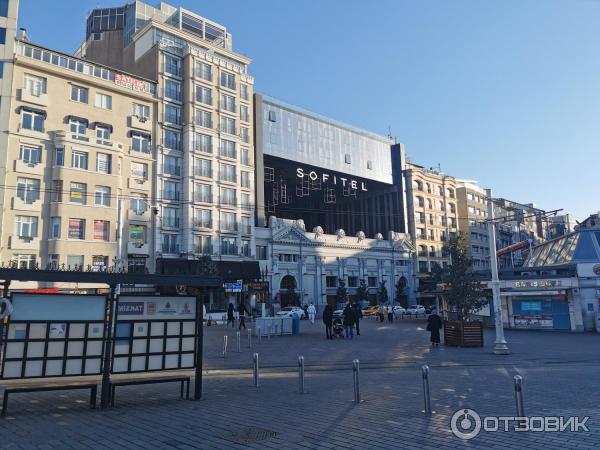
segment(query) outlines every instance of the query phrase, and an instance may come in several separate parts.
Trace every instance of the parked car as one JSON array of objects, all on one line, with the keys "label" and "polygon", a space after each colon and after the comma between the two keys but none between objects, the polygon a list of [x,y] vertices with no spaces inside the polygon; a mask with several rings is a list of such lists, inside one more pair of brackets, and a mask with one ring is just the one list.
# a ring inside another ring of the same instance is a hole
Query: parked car
[{"label": "parked car", "polygon": [[293,306],[295,307],[285,307],[283,308],[278,312],[276,314],[277,317],[293,317],[294,314],[298,315],[300,319],[304,318],[305,314],[304,310],[302,308]]},{"label": "parked car", "polygon": [[371,307],[364,308],[362,311],[363,316],[370,316],[377,315],[379,311],[379,306],[369,306]]},{"label": "parked car", "polygon": [[399,305],[397,305],[393,307],[393,312],[395,317],[397,318],[402,316],[406,314],[406,309]]},{"label": "parked car", "polygon": [[426,310],[424,306],[420,305],[411,305],[413,306],[409,306],[406,310],[406,315],[412,315],[416,316],[421,315],[426,315]]}]

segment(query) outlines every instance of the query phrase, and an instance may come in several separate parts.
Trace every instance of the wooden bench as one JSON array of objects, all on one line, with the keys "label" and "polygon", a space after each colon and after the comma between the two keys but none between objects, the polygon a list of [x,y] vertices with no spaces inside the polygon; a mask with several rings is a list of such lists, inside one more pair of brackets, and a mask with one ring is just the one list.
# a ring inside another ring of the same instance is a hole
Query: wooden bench
[{"label": "wooden bench", "polygon": [[170,377],[145,378],[133,379],[127,379],[110,382],[111,402],[111,406],[114,407],[115,401],[115,395],[116,387],[121,386],[125,386],[149,384],[162,383],[179,382],[181,383],[180,392],[180,397],[183,398],[184,390],[184,383],[187,383],[186,397],[189,401],[190,380],[190,376],[174,376]]},{"label": "wooden bench", "polygon": [[55,384],[51,385],[37,385],[17,387],[9,387],[4,390],[1,417],[5,417],[8,404],[8,395],[15,393],[27,393],[32,392],[53,391],[70,390],[89,389],[91,390],[90,401],[90,407],[94,409],[96,405],[97,387],[97,383],[77,383],[75,384],[67,384],[59,385]]}]

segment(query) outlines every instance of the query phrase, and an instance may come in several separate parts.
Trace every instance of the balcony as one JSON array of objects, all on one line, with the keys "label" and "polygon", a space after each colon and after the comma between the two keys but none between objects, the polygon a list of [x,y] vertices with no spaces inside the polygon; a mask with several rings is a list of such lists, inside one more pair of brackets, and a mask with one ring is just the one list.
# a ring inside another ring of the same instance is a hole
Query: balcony
[{"label": "balcony", "polygon": [[131,189],[137,189],[146,190],[150,189],[150,183],[148,179],[138,178],[128,178],[128,187]]},{"label": "balcony", "polygon": [[41,93],[37,95],[26,89],[21,89],[21,93],[20,98],[21,101],[30,103],[46,107],[49,106],[49,96],[45,93]]},{"label": "balcony", "polygon": [[25,201],[19,197],[14,197],[12,207],[13,210],[26,211],[41,211],[41,202],[39,198],[34,201]]},{"label": "balcony", "polygon": [[129,127],[138,129],[150,132],[152,131],[152,122],[149,118],[145,118],[132,115],[130,116],[129,117]]},{"label": "balcony", "polygon": [[23,237],[15,235],[11,235],[10,248],[13,250],[39,250],[40,240],[38,237]]},{"label": "balcony", "polygon": [[146,158],[151,156],[151,151],[149,146],[145,148],[140,148],[134,149],[134,147],[133,146],[129,146],[129,155],[132,156],[142,158]]},{"label": "balcony", "polygon": [[151,214],[149,209],[141,210],[137,210],[128,209],[127,212],[127,219],[130,221],[138,221],[149,222],[150,220]]},{"label": "balcony", "polygon": [[33,163],[20,160],[15,160],[15,172],[25,173],[29,174],[42,175],[44,174],[45,165],[41,163]]},{"label": "balcony", "polygon": [[130,254],[145,255],[149,255],[150,253],[150,247],[148,243],[144,243],[144,244],[132,242],[128,242],[127,245],[127,253]]}]

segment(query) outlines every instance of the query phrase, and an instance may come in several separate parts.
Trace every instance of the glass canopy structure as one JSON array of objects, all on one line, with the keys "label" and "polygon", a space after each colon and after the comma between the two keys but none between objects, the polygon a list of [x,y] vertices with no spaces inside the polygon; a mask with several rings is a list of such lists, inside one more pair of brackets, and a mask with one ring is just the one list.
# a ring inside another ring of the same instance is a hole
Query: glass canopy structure
[{"label": "glass canopy structure", "polygon": [[524,263],[524,267],[540,267],[566,265],[581,263],[600,262],[600,229],[583,229],[537,246],[533,248],[531,254]]}]

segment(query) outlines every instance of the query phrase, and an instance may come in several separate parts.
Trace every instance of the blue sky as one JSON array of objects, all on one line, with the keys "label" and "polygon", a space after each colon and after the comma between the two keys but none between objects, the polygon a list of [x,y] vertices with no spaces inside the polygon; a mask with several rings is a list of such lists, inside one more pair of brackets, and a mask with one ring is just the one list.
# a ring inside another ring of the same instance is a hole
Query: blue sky
[{"label": "blue sky", "polygon": [[[285,0],[173,0],[168,3],[184,7],[225,25],[233,36],[235,50],[254,59],[250,71],[255,77],[257,90],[325,115],[382,134],[391,133],[405,144],[412,161],[430,167],[440,163],[443,171],[456,177],[480,180],[481,186],[494,188],[494,194],[525,203],[532,202],[545,209],[563,208],[580,219],[600,209],[598,189],[600,156],[600,0],[307,0],[294,2]],[[91,8],[120,5],[126,1],[89,0],[21,0],[20,25],[27,28],[33,42],[71,53],[84,38],[86,16]]]}]

